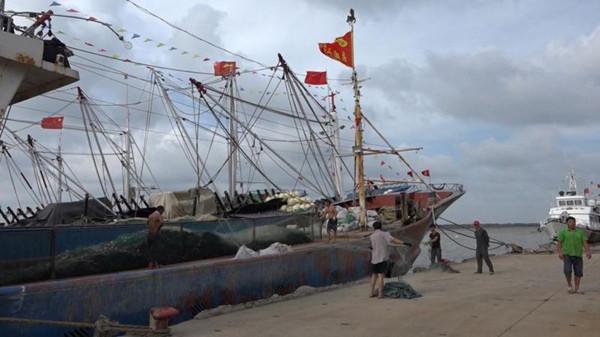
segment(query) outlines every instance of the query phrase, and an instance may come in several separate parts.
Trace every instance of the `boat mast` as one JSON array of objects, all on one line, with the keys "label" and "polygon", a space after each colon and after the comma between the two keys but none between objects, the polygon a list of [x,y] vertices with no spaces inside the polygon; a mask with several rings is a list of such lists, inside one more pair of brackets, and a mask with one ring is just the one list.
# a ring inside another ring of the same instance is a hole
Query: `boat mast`
[{"label": "boat mast", "polygon": [[132,156],[131,138],[130,131],[130,112],[129,108],[128,79],[128,75],[125,73],[124,78],[126,82],[125,98],[126,116],[126,129],[123,135],[123,154],[125,158],[125,165],[123,165],[123,170],[124,175],[123,180],[123,190],[124,196],[128,201],[135,198],[135,191],[131,184],[131,171],[133,159]]},{"label": "boat mast", "polygon": [[234,86],[235,72],[230,75],[228,83],[230,92],[230,109],[229,128],[228,151],[228,166],[229,188],[229,194],[233,195],[236,187],[237,175],[237,146],[238,142],[237,135],[237,127],[235,107],[234,90]]},{"label": "boat mast", "polygon": [[573,169],[572,169],[567,178],[568,178],[569,187],[569,192],[577,193],[577,185],[575,177],[575,173]]},{"label": "boat mast", "polygon": [[338,122],[335,101],[334,101],[336,93],[332,91],[328,96],[331,98],[331,104],[330,119],[331,117],[330,128],[331,128],[330,133],[332,136],[332,142],[333,148],[331,152],[331,161],[333,166],[332,170],[334,174],[334,182],[336,197],[337,200],[341,200],[342,192],[342,184],[341,163],[341,159],[336,150],[340,148],[340,139],[339,124]]},{"label": "boat mast", "polygon": [[355,162],[357,181],[357,186],[359,202],[359,217],[358,221],[359,227],[366,229],[367,222],[366,213],[366,198],[364,178],[364,169],[362,139],[362,115],[360,103],[360,93],[356,69],[355,65],[354,44],[354,24],[356,21],[354,14],[354,10],[351,9],[346,21],[350,25],[352,42],[352,79],[354,94],[354,101],[355,105],[354,109],[355,123],[355,143],[353,150],[355,157]]},{"label": "boat mast", "polygon": [[62,151],[62,131],[61,129],[61,134],[59,138],[58,153],[56,157],[56,158],[58,165],[59,170],[58,173],[58,181],[57,202],[60,203],[62,202],[63,182],[64,168],[63,164]]}]

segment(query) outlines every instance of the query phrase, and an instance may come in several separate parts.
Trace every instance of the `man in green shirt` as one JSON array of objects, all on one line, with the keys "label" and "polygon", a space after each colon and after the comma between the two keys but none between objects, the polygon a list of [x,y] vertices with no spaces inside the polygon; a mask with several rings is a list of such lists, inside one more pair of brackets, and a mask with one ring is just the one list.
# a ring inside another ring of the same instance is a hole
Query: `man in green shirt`
[{"label": "man in green shirt", "polygon": [[[571,216],[567,218],[567,228],[562,229],[559,233],[558,238],[557,252],[559,257],[564,263],[564,273],[567,281],[569,293],[583,293],[579,291],[580,281],[583,274],[583,261],[582,257],[584,249],[588,259],[591,259],[591,253],[584,230],[576,227],[576,221],[574,217]],[[572,273],[575,273],[574,282],[575,286],[573,289],[572,280]]]}]

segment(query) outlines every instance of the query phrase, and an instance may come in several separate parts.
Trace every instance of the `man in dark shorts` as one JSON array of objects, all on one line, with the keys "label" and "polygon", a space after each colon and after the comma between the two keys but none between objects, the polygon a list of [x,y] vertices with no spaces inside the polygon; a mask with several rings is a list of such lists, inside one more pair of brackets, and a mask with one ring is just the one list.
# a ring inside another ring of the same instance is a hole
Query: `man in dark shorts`
[{"label": "man in dark shorts", "polygon": [[326,228],[328,237],[328,242],[332,242],[332,235],[333,237],[333,242],[337,241],[336,240],[337,234],[337,210],[335,206],[330,199],[326,202],[326,207],[324,211],[327,224]]},{"label": "man in dark shorts", "polygon": [[[389,232],[385,232],[381,230],[382,226],[381,222],[377,221],[373,223],[374,232],[370,235],[371,247],[372,248],[371,255],[371,261],[372,273],[370,293],[369,296],[373,297],[377,296],[383,299],[384,277],[388,267],[389,251],[389,247],[387,246],[394,244],[399,245],[403,244],[410,245],[400,240],[393,237]],[[375,290],[377,288],[379,294],[375,295]]]},{"label": "man in dark shorts", "polygon": [[438,225],[432,224],[430,228],[431,228],[431,231],[429,237],[430,238],[431,254],[430,256],[431,266],[433,266],[436,264],[440,264],[441,262],[442,251],[441,250],[441,241],[440,243],[441,238],[440,233],[436,231]]},{"label": "man in dark shorts", "polygon": [[[570,215],[567,219],[567,228],[564,228],[559,232],[558,237],[557,252],[560,259],[563,260],[563,266],[564,272],[568,286],[568,292],[572,294],[576,293],[583,294],[579,290],[581,278],[583,277],[583,260],[582,256],[585,248],[586,257],[591,260],[591,253],[584,230],[576,227],[576,219]],[[575,276],[574,279],[574,288],[572,282],[572,276],[573,272]]]},{"label": "man in dark shorts", "polygon": [[159,267],[157,260],[157,251],[159,247],[160,234],[160,230],[163,224],[162,214],[164,213],[164,206],[158,206],[154,212],[149,216],[147,221],[148,229],[147,241],[149,260],[149,268],[153,269]]}]

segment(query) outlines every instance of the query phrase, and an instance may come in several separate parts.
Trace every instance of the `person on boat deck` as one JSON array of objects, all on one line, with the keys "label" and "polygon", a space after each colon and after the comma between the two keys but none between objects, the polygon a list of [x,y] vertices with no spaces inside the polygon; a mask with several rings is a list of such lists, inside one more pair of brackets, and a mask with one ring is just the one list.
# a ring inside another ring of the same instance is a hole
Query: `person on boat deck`
[{"label": "person on boat deck", "polygon": [[[576,227],[576,219],[570,215],[567,219],[567,228],[563,228],[558,235],[557,253],[559,258],[563,261],[563,266],[564,272],[568,286],[568,293],[584,293],[579,291],[581,278],[583,277],[583,260],[582,256],[585,248],[586,257],[591,260],[591,253],[584,230]],[[574,282],[574,288],[572,282],[572,273],[575,273]]]},{"label": "person on boat deck", "polygon": [[371,180],[368,180],[366,186],[366,190],[369,195],[373,193],[374,191],[378,189],[377,185]]},{"label": "person on boat deck", "polygon": [[333,242],[337,241],[336,240],[337,234],[337,210],[335,206],[331,200],[327,200],[326,205],[324,212],[325,218],[327,223],[326,227],[328,238],[328,242],[332,242],[332,235],[333,237]]},{"label": "person on boat deck", "polygon": [[441,237],[439,232],[437,232],[437,225],[433,223],[430,227],[431,231],[429,235],[430,241],[431,251],[430,256],[431,266],[434,266],[436,264],[440,264],[441,262],[442,251],[441,250]]},{"label": "person on boat deck", "polygon": [[158,242],[160,238],[160,230],[163,224],[163,220],[162,215],[164,212],[164,208],[162,205],[157,207],[155,211],[149,216],[147,222],[148,228],[147,243],[149,255],[149,268],[158,268],[157,256]]},{"label": "person on boat deck", "polygon": [[[373,224],[374,232],[370,235],[371,251],[371,262],[372,272],[370,292],[369,296],[372,297],[378,296],[378,298],[383,298],[384,276],[388,269],[389,251],[389,245],[405,245],[409,246],[411,245],[395,238],[388,232],[382,231],[382,223],[376,220]],[[375,295],[375,289],[377,289],[377,295]]]},{"label": "person on boat deck", "polygon": [[476,273],[481,274],[482,272],[482,263],[484,259],[489,270],[490,275],[494,275],[494,268],[492,263],[489,257],[488,251],[489,245],[489,237],[487,231],[481,227],[480,223],[477,219],[472,223],[475,229],[476,247],[476,251],[477,269]]}]

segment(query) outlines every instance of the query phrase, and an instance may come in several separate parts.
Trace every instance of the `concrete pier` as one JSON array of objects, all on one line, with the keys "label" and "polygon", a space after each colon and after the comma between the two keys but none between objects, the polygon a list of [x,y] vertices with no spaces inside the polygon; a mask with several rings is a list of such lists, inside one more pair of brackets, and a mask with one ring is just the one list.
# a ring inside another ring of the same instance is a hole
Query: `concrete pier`
[{"label": "concrete pier", "polygon": [[600,335],[600,257],[596,251],[593,259],[584,261],[584,276],[581,289],[585,294],[568,294],[562,270],[562,263],[556,255],[512,255],[492,258],[497,271],[495,275],[483,274],[474,274],[475,261],[454,265],[461,273],[455,274],[433,271],[407,275],[404,279],[424,296],[413,300],[368,298],[368,283],[348,286],[295,299],[182,323],[171,327],[175,337],[210,336],[276,336],[297,337],[316,336],[325,337],[342,336],[347,337],[388,336],[525,337],[534,336],[555,337],[596,337]]}]

